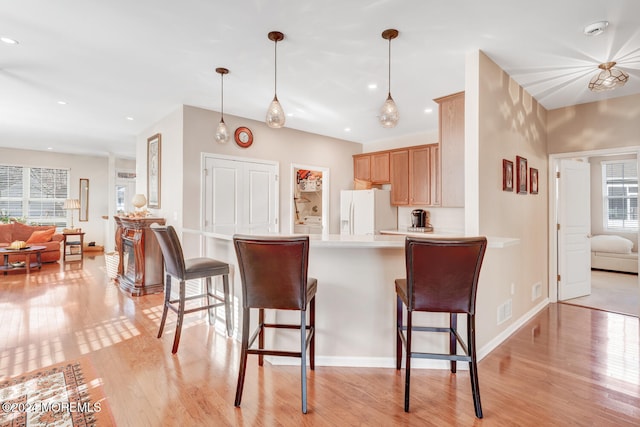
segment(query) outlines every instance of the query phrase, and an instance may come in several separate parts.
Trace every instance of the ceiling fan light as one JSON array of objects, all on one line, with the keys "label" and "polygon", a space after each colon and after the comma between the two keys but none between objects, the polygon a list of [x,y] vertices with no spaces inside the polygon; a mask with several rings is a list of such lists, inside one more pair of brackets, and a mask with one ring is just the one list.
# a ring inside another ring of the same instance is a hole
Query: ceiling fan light
[{"label": "ceiling fan light", "polygon": [[601,71],[592,78],[588,86],[591,91],[600,92],[614,89],[625,85],[629,78],[629,75],[625,72],[617,68],[614,68],[617,62],[609,62],[598,65]]},{"label": "ceiling fan light", "polygon": [[266,124],[271,128],[282,128],[285,123],[285,114],[283,109],[276,96],[274,97],[270,105],[269,105],[266,117]]},{"label": "ceiling fan light", "polygon": [[386,128],[392,128],[396,126],[398,122],[399,118],[399,114],[397,106],[393,99],[389,93],[387,98],[383,105],[380,113],[379,120],[382,126]]}]

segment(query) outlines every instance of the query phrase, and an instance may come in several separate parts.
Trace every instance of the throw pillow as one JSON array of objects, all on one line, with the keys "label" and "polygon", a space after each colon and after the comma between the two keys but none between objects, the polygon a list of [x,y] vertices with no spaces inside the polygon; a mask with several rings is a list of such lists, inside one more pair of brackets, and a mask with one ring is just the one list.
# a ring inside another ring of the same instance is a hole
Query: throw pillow
[{"label": "throw pillow", "polygon": [[40,230],[34,231],[28,239],[26,243],[45,243],[51,241],[51,239],[56,230],[55,227],[47,230]]}]

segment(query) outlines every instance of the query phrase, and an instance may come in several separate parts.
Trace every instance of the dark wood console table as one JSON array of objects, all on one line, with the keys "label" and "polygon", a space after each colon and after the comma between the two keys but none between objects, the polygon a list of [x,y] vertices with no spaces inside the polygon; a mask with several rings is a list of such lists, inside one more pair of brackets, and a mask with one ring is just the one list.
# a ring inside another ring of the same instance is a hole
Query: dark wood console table
[{"label": "dark wood console table", "polygon": [[151,224],[165,225],[165,219],[148,217],[127,217],[115,216],[116,226],[116,246],[119,256],[118,274],[116,279],[121,290],[135,296],[139,296],[154,293],[158,293],[164,290],[164,262],[161,250],[153,233],[150,228]]}]

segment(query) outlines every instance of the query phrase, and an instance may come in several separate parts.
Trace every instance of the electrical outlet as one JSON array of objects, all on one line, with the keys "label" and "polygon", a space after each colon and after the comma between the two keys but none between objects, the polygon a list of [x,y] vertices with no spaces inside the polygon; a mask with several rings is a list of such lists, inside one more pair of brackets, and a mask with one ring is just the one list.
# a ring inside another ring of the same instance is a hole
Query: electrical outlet
[{"label": "electrical outlet", "polygon": [[515,284],[513,283],[511,283],[510,291],[512,296],[515,294]]}]

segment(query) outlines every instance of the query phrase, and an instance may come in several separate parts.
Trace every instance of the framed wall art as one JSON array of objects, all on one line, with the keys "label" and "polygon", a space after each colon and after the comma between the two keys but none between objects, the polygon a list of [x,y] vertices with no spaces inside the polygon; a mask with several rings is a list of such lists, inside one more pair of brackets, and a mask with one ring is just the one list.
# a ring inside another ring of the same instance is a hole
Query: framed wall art
[{"label": "framed wall art", "polygon": [[530,194],[538,194],[538,170],[534,168],[529,168],[530,174],[529,178],[530,183]]},{"label": "framed wall art", "polygon": [[79,216],[79,221],[84,222],[89,220],[88,214],[89,192],[89,179],[84,178],[80,178],[79,183],[79,201],[80,205]]},{"label": "framed wall art", "polygon": [[147,206],[150,208],[160,208],[161,196],[161,134],[158,133],[147,139]]},{"label": "framed wall art", "polygon": [[516,155],[516,175],[517,179],[516,182],[517,194],[527,194],[527,159]]},{"label": "framed wall art", "polygon": [[502,187],[503,191],[513,191],[513,162],[505,159],[503,159],[502,165],[503,183]]}]

